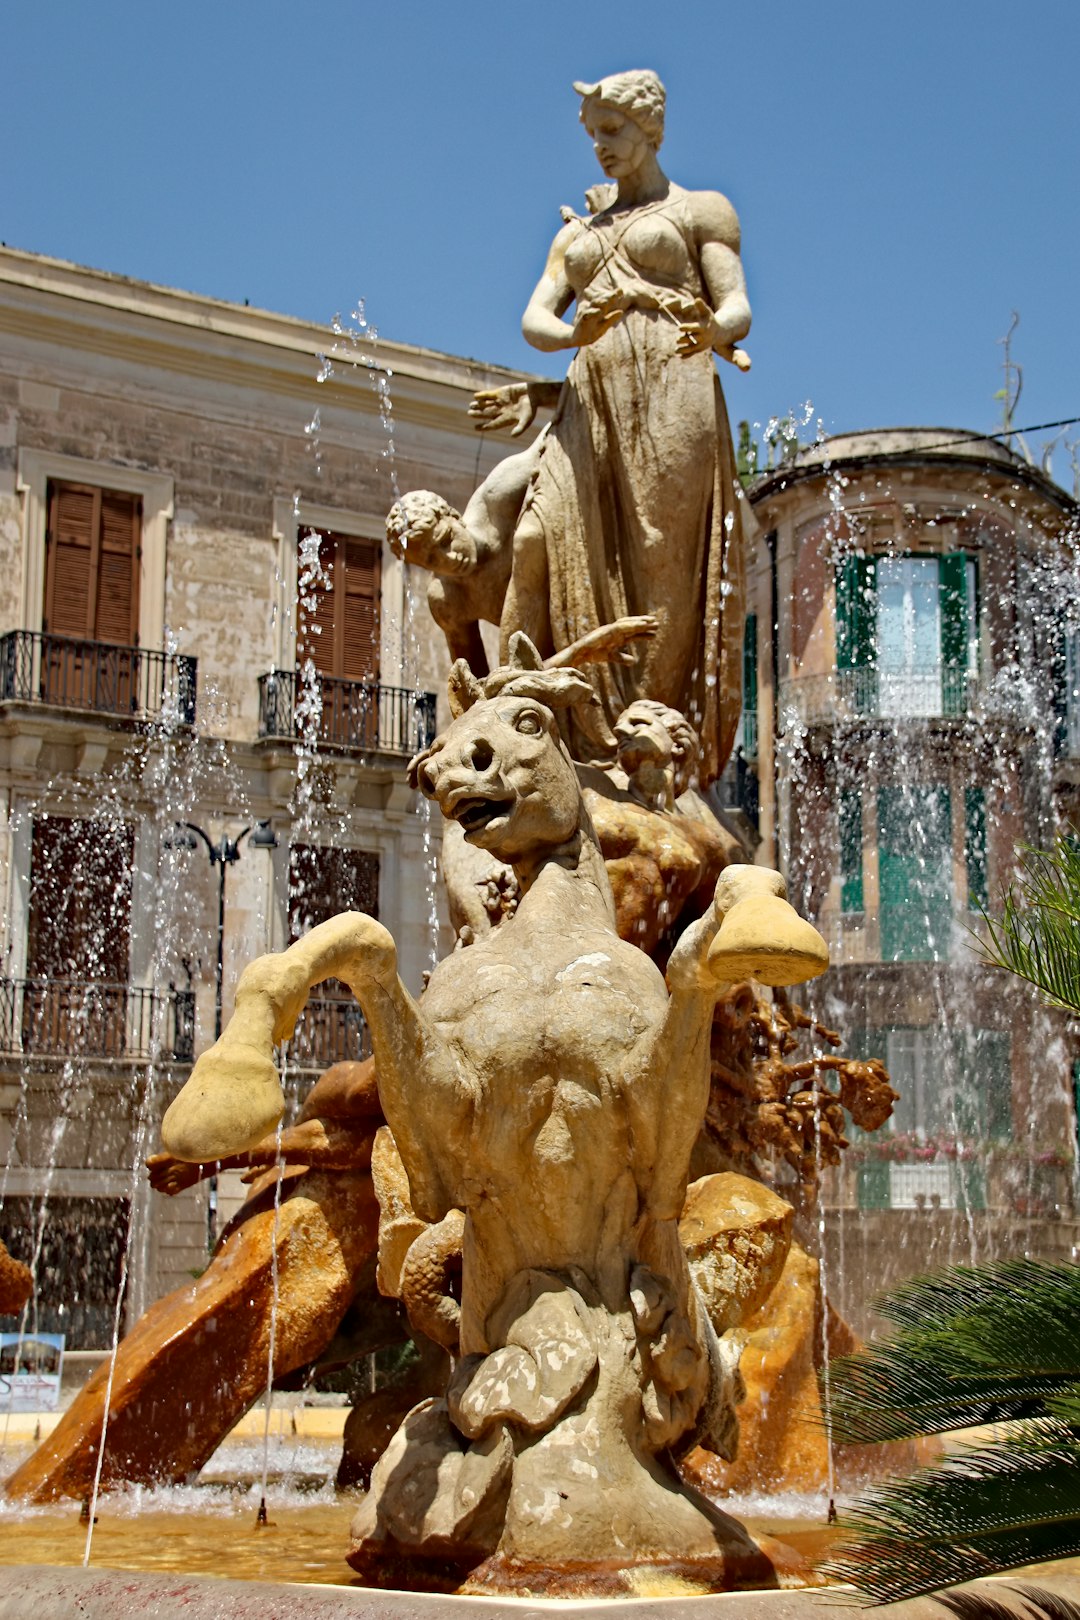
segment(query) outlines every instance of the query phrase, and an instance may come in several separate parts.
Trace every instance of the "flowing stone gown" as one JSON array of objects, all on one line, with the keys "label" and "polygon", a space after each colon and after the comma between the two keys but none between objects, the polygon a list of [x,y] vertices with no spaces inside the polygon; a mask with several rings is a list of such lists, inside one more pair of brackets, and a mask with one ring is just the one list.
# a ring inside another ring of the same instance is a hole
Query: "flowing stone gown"
[{"label": "flowing stone gown", "polygon": [[[648,611],[659,618],[659,632],[632,663],[591,669],[609,726],[635,698],[650,696],[684,712],[703,738],[700,781],[714,780],[731,751],[741,706],[741,658],[746,534],[752,521],[736,475],[730,428],[712,353],[677,354],[678,325],[699,298],[707,303],[683,190],[674,186],[664,201],[580,221],[565,253],[566,274],[581,308],[626,298],[626,316],[599,340],[576,351],[526,502],[522,520],[539,525],[547,548],[552,640],[559,650],[601,624]],[[575,732],[571,743],[578,758],[595,757],[595,743]]]}]

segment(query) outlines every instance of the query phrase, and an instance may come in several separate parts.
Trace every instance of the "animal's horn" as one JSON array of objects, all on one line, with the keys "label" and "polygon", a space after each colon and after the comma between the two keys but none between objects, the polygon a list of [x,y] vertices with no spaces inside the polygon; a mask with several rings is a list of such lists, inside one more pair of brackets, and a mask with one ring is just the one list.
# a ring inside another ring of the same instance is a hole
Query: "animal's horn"
[{"label": "animal's horn", "polygon": [[458,718],[483,697],[483,689],[465,659],[458,659],[451,668],[448,678],[448,701],[453,718]]}]

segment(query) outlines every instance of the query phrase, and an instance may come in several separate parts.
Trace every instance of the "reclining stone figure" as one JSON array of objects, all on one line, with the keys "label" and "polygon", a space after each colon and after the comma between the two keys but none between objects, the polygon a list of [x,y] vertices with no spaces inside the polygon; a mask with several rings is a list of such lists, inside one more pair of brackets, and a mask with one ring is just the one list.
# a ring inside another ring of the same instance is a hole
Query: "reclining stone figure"
[{"label": "reclining stone figure", "polygon": [[720,1586],[773,1584],[770,1562],[737,1524],[681,1487],[666,1455],[704,1435],[720,1450],[733,1446],[738,1347],[718,1341],[691,1280],[678,1232],[693,1145],[707,1106],[711,1013],[723,985],[750,972],[766,983],[798,983],[828,965],[821,939],[784,904],[779,875],[741,866],[723,873],[711,911],[683,933],[668,963],[667,983],[644,953],[618,939],[608,877],[557,715],[593,693],[576,669],[545,669],[532,643],[515,635],[509,664],[482,680],[460,663],[451,674],[452,723],[411,766],[411,779],[473,843],[512,865],[522,895],[513,919],[438,965],[419,1004],[398,979],[393,938],[370,916],[349,913],[321,925],[283,953],[254,962],[241,977],[232,1023],[196,1066],[162,1125],[167,1150],[199,1161],[245,1150],[276,1125],[283,1108],[272,1045],[289,1037],[311,989],[327,977],[343,978],[361,1002],[372,1034],[381,1101],[408,1176],[413,1206],[423,1221],[439,1222],[456,1208],[464,1213],[459,1365],[446,1397],[414,1408],[380,1461],[354,1527],[353,1561],[362,1571],[398,1553],[484,1567],[485,1588],[551,1563],[623,1567],[674,1554]]}]

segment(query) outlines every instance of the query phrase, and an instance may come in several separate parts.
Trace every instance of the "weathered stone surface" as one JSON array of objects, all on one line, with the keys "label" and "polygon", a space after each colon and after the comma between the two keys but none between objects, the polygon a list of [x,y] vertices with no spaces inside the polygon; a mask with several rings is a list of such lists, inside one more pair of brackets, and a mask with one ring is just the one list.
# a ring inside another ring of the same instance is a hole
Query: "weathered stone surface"
[{"label": "weathered stone surface", "polygon": [[[448,1399],[414,1408],[380,1461],[354,1527],[353,1563],[366,1576],[381,1551],[429,1560],[492,1558],[495,1585],[514,1567],[554,1561],[603,1566],[672,1552],[708,1568],[708,1585],[774,1581],[771,1563],[740,1529],[682,1490],[663,1454],[700,1424],[718,1434],[738,1390],[733,1356],[722,1354],[691,1279],[678,1233],[691,1153],[708,1095],[710,1026],[721,983],[707,963],[725,913],[721,902],[683,932],[669,960],[667,984],[649,958],[617,936],[611,888],[557,717],[592,693],[574,669],[543,667],[535,647],[517,637],[511,664],[483,680],[457,665],[450,691],[457,718],[412,765],[413,778],[474,843],[512,866],[522,898],[512,919],[438,965],[421,1002],[414,1002],[395,974],[393,940],[373,918],[353,912],[316,927],[281,956],[262,958],[242,975],[236,1019],[189,1080],[192,1122],[229,1073],[234,1040],[246,1058],[259,1032],[267,1062],[273,1041],[288,1038],[310,987],[331,976],[346,981],[361,1000],[372,1033],[382,1107],[408,1179],[404,1185],[385,1137],[376,1156],[390,1216],[383,1246],[384,1278],[408,1295],[411,1260],[435,1297],[448,1293],[440,1256],[461,1244],[460,1367]],[[732,901],[774,891],[774,875],[738,866],[725,878]],[[782,930],[774,914],[761,961],[768,967]],[[432,1226],[404,1248],[412,1211]],[[251,1129],[233,1095],[234,1129]],[[434,1266],[412,1259],[431,1240]]]},{"label": "weathered stone surface", "polygon": [[33,1289],[33,1277],[29,1268],[10,1255],[4,1243],[0,1240],[0,1315],[13,1315],[19,1312],[30,1297]]},{"label": "weathered stone surface", "polygon": [[[266,1387],[274,1290],[271,1259],[277,1250],[277,1312],[273,1372],[278,1377],[320,1355],[355,1292],[362,1266],[375,1250],[378,1208],[367,1172],[302,1174],[275,1212],[272,1193],[231,1233],[206,1272],[192,1284],[156,1302],[118,1346],[112,1382],[102,1485],[185,1481],[205,1464],[220,1440]],[[52,1433],[6,1483],[8,1496],[43,1502],[66,1496],[83,1498],[91,1491],[102,1432],[110,1367],[107,1361],[96,1371]]]},{"label": "weathered stone surface", "polygon": [[761,1184],[737,1174],[725,1173],[703,1177],[689,1186],[678,1230],[695,1284],[718,1335],[746,1323],[766,1300],[781,1277],[788,1256],[794,1212],[792,1207]]}]

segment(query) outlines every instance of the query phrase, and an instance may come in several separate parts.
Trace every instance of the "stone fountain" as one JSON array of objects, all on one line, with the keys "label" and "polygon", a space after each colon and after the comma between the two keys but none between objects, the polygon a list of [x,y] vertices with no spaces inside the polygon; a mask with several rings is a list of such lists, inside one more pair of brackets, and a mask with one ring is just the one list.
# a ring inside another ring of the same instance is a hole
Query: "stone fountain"
[{"label": "stone fountain", "polygon": [[[738,1458],[744,1336],[800,1301],[804,1346],[823,1310],[811,1260],[792,1241],[793,1208],[759,1179],[769,1163],[801,1188],[842,1151],[845,1111],[866,1130],[884,1122],[894,1098],[881,1065],[819,1055],[793,1061],[800,1034],[835,1046],[784,994],[829,965],[823,940],[787,903],[781,875],[758,867],[709,798],[739,724],[748,510],[741,494],[714,354],[745,370],[749,318],[735,212],[720,194],[682,190],[659,167],[665,91],[654,73],[633,71],[574,88],[607,183],[591,192],[584,217],[567,209],[523,323],[537,349],[574,351],[558,397],[521,385],[476,397],[476,424],[527,432],[540,406],[554,411],[530,446],[498,464],[460,515],[429,490],[407,494],[387,518],[390,545],[432,575],[429,602],[448,640],[450,723],[410,767],[410,781],[445,817],[443,868],[457,943],[415,1000],[398,977],[393,937],[371,916],[347,912],[243,972],[231,1021],[169,1108],[151,1178],[172,1193],[223,1163],[265,1173],[202,1279],[151,1308],[7,1490],[36,1500],[88,1495],[100,1454],[100,1484],[189,1477],[266,1383],[318,1360],[359,1297],[371,1310],[353,1354],[376,1346],[387,1302],[432,1349],[421,1390],[382,1452],[355,1473],[367,1487],[353,1522],[348,1560],[367,1584],[483,1594],[636,1594],[677,1579],[685,1593],[775,1586],[800,1574],[787,1550],[751,1535],[696,1488]],[[313,987],[333,977],[350,986],[372,1031],[374,1062],[329,1071],[288,1129],[274,1048],[289,1037]],[[278,1208],[273,1195],[280,1162],[290,1166]],[[750,1426],[765,1458],[768,1423]]]}]

